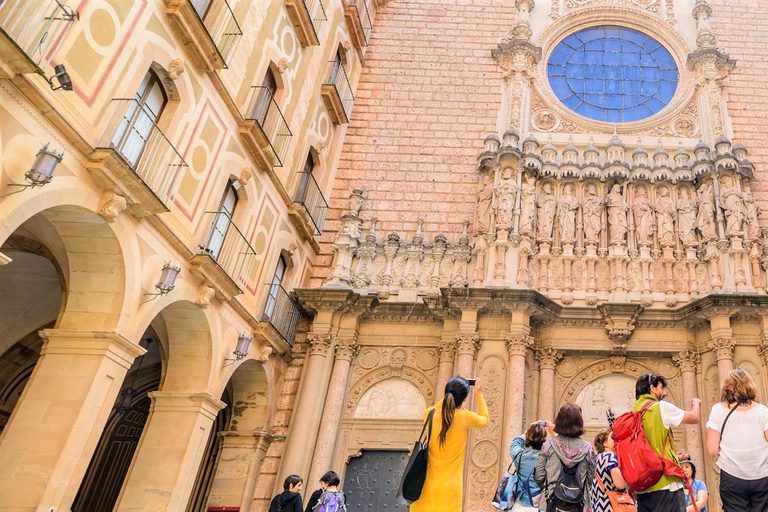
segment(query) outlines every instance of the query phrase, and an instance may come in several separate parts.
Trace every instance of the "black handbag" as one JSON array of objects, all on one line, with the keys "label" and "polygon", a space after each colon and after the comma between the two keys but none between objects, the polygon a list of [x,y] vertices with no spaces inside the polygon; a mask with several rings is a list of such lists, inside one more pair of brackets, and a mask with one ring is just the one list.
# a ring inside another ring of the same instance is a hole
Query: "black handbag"
[{"label": "black handbag", "polygon": [[[415,444],[406,467],[404,471],[398,495],[402,497],[409,502],[413,502],[419,499],[426,479],[427,469],[428,448],[431,438],[431,434],[433,418],[436,409],[433,408],[429,413],[419,437]],[[427,432],[426,440],[423,442],[425,431]]]}]

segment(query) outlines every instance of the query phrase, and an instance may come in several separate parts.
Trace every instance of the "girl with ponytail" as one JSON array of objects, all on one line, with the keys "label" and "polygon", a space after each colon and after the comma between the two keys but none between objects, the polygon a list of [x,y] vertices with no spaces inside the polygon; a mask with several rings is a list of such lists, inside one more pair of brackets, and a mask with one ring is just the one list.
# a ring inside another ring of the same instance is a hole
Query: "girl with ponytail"
[{"label": "girl with ponytail", "polygon": [[[487,406],[483,396],[483,387],[480,380],[476,380],[474,385],[478,414],[461,408],[469,394],[470,384],[466,379],[457,376],[450,379],[446,385],[444,396],[434,407],[436,411],[433,420],[431,439],[428,449],[428,462],[426,479],[420,498],[410,505],[410,512],[462,512],[463,468],[469,430],[488,427],[489,415]],[[425,420],[432,407],[425,412]]]}]

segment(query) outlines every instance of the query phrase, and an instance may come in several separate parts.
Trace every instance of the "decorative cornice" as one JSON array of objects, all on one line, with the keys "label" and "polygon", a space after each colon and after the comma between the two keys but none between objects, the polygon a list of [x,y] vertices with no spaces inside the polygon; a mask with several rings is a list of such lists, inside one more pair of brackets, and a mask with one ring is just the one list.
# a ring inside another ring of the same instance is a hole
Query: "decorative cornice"
[{"label": "decorative cornice", "polygon": [[672,357],[674,364],[680,369],[681,373],[692,372],[696,372],[697,368],[700,363],[701,358],[699,353],[691,350],[685,350]]}]

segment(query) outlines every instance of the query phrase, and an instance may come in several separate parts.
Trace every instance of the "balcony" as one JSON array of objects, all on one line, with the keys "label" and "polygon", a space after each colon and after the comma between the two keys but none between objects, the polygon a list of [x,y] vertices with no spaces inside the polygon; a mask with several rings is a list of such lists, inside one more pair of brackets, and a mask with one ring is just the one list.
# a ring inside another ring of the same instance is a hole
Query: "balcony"
[{"label": "balcony", "polygon": [[74,21],[79,18],[79,14],[58,0],[0,0],[0,78],[12,78],[18,74],[35,73],[46,74],[45,68],[51,67],[51,61]]},{"label": "balcony", "polygon": [[286,0],[285,4],[288,15],[295,29],[296,33],[301,45],[305,47],[310,46],[319,45],[322,36],[321,31],[327,22],[327,17],[322,4],[322,0]]},{"label": "balcony", "polygon": [[315,179],[311,172],[300,172],[300,183],[293,203],[288,208],[289,217],[297,228],[303,238],[309,241],[315,250],[320,251],[314,238],[321,235],[327,212],[328,205]]},{"label": "balcony", "polygon": [[342,62],[337,60],[329,61],[329,71],[327,80],[322,84],[322,99],[329,116],[334,124],[345,124],[349,122],[352,106],[354,102],[354,98],[348,78]]},{"label": "balcony", "polygon": [[247,111],[244,115],[245,124],[241,129],[247,144],[258,161],[265,167],[282,167],[284,162],[292,135],[287,123],[280,109],[274,99],[269,89],[263,86],[253,86]]},{"label": "balcony", "polygon": [[105,189],[112,190],[125,197],[129,211],[139,217],[170,211],[188,165],[172,143],[155,123],[155,116],[135,99],[113,99],[111,107],[113,111],[103,136],[96,142],[94,151],[89,155],[88,169],[94,179]]},{"label": "balcony", "polygon": [[299,322],[303,314],[302,310],[298,303],[280,284],[273,283],[265,285],[269,287],[267,299],[261,321],[266,323],[272,328],[262,329],[257,334],[264,338],[269,339],[274,337],[270,331],[274,330],[280,337],[292,347],[294,344]]},{"label": "balcony", "polygon": [[237,45],[243,34],[239,24],[227,0],[163,0],[166,7],[165,11],[171,21],[171,25],[190,53],[193,60],[200,69],[206,72],[226,68],[231,60]]},{"label": "balcony", "polygon": [[206,281],[213,287],[220,299],[229,300],[233,297],[242,293],[246,287],[256,259],[256,252],[246,238],[236,226],[227,212],[223,211],[209,211],[204,214],[203,223],[206,228],[198,248],[197,253],[192,259],[191,271],[199,278]]},{"label": "balcony", "polygon": [[372,24],[369,11],[366,0],[348,0],[344,8],[345,21],[351,38],[354,45],[359,49],[368,45],[369,40],[372,28]]}]

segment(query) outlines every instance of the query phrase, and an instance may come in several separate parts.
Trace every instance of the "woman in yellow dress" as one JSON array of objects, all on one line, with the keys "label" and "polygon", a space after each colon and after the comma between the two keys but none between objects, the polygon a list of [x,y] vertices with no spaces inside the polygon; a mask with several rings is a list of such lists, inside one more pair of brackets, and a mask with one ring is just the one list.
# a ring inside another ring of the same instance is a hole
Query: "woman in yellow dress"
[{"label": "woman in yellow dress", "polygon": [[[434,416],[429,447],[426,480],[419,500],[411,503],[410,512],[462,512],[463,468],[469,430],[488,427],[489,421],[489,411],[483,396],[483,387],[480,380],[476,381],[474,387],[477,400],[478,414],[461,408],[469,394],[469,384],[464,378],[457,376],[450,379],[445,387],[445,397],[434,406],[437,410]],[[425,411],[425,420],[431,408]]]}]

